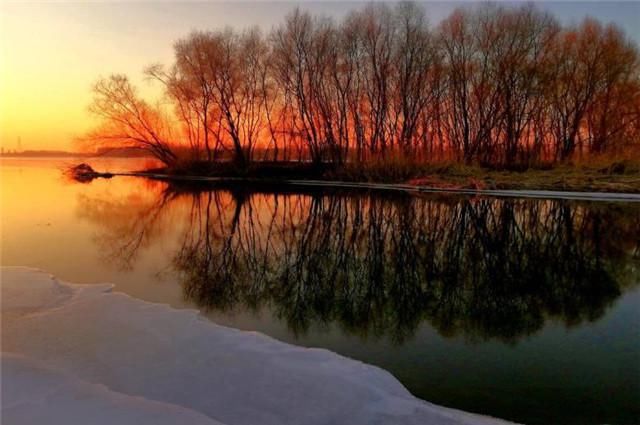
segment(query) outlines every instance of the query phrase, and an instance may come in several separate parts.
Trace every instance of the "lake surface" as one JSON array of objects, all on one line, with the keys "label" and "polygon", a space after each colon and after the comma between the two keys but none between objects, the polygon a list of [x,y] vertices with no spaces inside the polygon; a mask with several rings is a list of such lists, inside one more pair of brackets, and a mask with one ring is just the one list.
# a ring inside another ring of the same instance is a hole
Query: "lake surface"
[{"label": "lake surface", "polygon": [[[145,300],[200,310],[215,323],[260,332],[297,345],[325,348],[388,370],[416,396],[437,404],[527,423],[640,423],[640,204],[576,202],[330,190],[239,186],[219,187],[170,186],[161,182],[121,177],[82,184],[66,181],[60,170],[69,160],[37,159],[4,159],[1,163],[1,265],[36,266],[72,283],[115,283],[115,289]],[[95,169],[116,171],[142,168],[141,160],[89,160]]]}]

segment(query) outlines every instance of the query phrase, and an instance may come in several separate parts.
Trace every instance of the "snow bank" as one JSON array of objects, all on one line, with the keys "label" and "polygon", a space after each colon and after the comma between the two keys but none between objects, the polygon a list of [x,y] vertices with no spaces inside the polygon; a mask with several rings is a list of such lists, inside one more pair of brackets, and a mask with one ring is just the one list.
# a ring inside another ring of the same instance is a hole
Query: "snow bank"
[{"label": "snow bank", "polygon": [[118,424],[155,424],[160,425],[183,424],[206,425],[221,425],[221,423],[196,412],[177,406],[125,395],[111,391],[102,385],[91,384],[73,377],[44,367],[31,360],[21,356],[3,352],[0,357],[2,366],[2,422],[8,424],[58,424],[62,425],[77,424],[107,425]]},{"label": "snow bank", "polygon": [[111,293],[109,285],[74,285],[61,282],[47,274],[28,268],[2,268],[0,283],[2,310],[2,424],[58,423],[243,424],[252,425],[287,424],[492,424],[505,422],[434,405],[415,398],[390,374],[376,367],[342,357],[327,350],[302,348],[279,342],[261,334],[239,331],[217,325],[199,316],[197,312],[144,302],[120,293]]}]

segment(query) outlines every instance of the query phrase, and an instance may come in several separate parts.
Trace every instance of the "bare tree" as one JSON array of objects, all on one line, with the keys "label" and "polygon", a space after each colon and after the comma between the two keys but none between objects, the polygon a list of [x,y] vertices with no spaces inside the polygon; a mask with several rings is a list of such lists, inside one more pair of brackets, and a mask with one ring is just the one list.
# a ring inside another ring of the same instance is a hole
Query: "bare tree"
[{"label": "bare tree", "polygon": [[619,29],[613,26],[609,26],[604,29],[602,39],[604,53],[602,58],[603,70],[602,80],[592,103],[587,112],[587,128],[589,140],[589,151],[596,153],[601,153],[609,151],[622,151],[627,147],[640,143],[640,135],[638,128],[640,121],[640,89],[639,58],[637,48],[627,40]]},{"label": "bare tree", "polygon": [[135,88],[131,85],[127,77],[122,75],[113,75],[108,78],[104,78],[95,83],[93,90],[94,94],[93,103],[89,106],[90,111],[102,119],[101,125],[86,136],[85,140],[108,147],[121,147],[138,149],[147,151],[166,165],[172,165],[178,160],[173,148],[171,127],[165,114],[158,108],[153,108],[137,96]]},{"label": "bare tree", "polygon": [[416,147],[420,120],[425,112],[428,105],[435,102],[438,92],[432,81],[436,69],[439,65],[440,56],[432,36],[427,27],[426,17],[422,8],[413,3],[404,2],[397,5],[396,16],[398,31],[394,48],[394,67],[395,82],[393,101],[393,133],[397,140],[397,146],[407,155],[411,155]]},{"label": "bare tree", "polygon": [[539,95],[544,89],[544,85],[551,82],[544,80],[544,68],[548,60],[547,55],[560,27],[551,16],[538,11],[530,5],[517,9],[500,9],[495,17],[497,31],[502,35],[493,45],[493,55],[492,59],[494,79],[498,86],[500,107],[497,137],[501,144],[500,148],[502,159],[506,165],[516,163],[518,159],[525,161],[531,160],[531,155],[536,156],[536,141],[533,136],[532,127],[535,118],[540,116],[539,112],[543,105],[543,97]]},{"label": "bare tree", "polygon": [[515,7],[490,4],[457,9],[436,28],[429,28],[424,9],[412,2],[402,2],[394,6],[374,3],[352,12],[339,23],[327,17],[315,17],[297,8],[265,38],[257,29],[195,32],[174,44],[175,62],[167,68],[157,64],[146,69],[147,75],[163,84],[174,116],[139,99],[125,77],[119,76],[98,82],[93,110],[105,119],[105,124],[89,138],[144,148],[169,165],[177,160],[172,148],[179,143],[189,147],[193,158],[210,162],[221,160],[226,152],[242,168],[252,160],[257,148],[273,150],[273,159],[309,159],[317,165],[328,162],[341,166],[348,162],[389,161],[398,156],[411,161],[427,161],[444,158],[493,166],[527,166],[536,162],[567,160],[579,155],[637,152],[640,147],[640,57],[637,47],[618,29],[587,18],[580,26],[562,27],[553,17],[529,5]]}]

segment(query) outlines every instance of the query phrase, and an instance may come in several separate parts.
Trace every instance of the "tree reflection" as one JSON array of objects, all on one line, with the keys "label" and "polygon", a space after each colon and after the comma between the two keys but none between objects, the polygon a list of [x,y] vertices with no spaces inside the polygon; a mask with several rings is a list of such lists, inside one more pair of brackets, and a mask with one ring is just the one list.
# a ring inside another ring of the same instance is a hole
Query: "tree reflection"
[{"label": "tree reflection", "polygon": [[112,241],[113,254],[135,259],[131,248],[140,249],[142,238],[159,233],[152,230],[162,209],[181,211],[180,220],[186,222],[178,252],[172,262],[187,297],[205,309],[228,310],[269,308],[296,333],[304,333],[313,325],[338,324],[347,332],[366,337],[390,336],[398,344],[411,338],[422,321],[427,321],[445,336],[462,335],[473,341],[496,339],[511,343],[540,329],[549,318],[570,326],[600,318],[625,287],[637,283],[640,246],[640,215],[637,207],[554,201],[450,198],[333,193],[288,194],[247,192],[241,189],[205,191],[179,191],[169,187],[142,216],[127,206],[129,219],[121,217],[114,226],[121,231],[103,233],[102,239]]}]

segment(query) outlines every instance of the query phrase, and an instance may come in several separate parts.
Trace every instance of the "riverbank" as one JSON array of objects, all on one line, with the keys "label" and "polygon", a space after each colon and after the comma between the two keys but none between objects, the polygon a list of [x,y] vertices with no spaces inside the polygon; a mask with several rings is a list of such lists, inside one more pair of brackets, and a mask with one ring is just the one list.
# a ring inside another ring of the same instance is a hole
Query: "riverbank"
[{"label": "riverbank", "polygon": [[335,181],[355,183],[398,184],[439,189],[545,191],[623,193],[633,193],[640,194],[640,165],[630,161],[619,161],[580,165],[563,165],[545,169],[531,168],[521,171],[491,169],[478,166],[467,166],[455,163],[447,163],[426,165],[402,163],[373,163],[362,166],[346,165],[339,167],[329,165],[315,166],[309,163],[255,162],[241,169],[229,163],[192,163],[171,168],[159,168],[142,171],[147,174],[169,176],[177,178],[194,177],[238,178],[258,180],[296,180]]},{"label": "riverbank", "polygon": [[9,423],[109,423],[296,424],[342,424],[502,424],[507,422],[434,405],[415,398],[392,376],[382,369],[343,357],[327,350],[301,348],[277,341],[259,333],[239,331],[214,324],[191,310],[176,310],[164,305],[153,304],[110,291],[110,285],[76,285],[62,282],[45,273],[30,268],[8,267],[1,270],[3,354],[2,418]]}]

